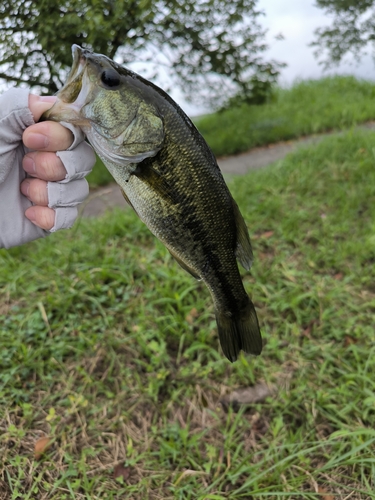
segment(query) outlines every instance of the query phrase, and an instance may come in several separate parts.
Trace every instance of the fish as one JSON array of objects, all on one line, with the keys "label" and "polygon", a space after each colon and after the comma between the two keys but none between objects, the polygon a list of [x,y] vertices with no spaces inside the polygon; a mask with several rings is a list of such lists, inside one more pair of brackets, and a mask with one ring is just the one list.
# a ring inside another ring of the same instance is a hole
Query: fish
[{"label": "fish", "polygon": [[212,297],[219,338],[223,354],[233,363],[241,351],[258,356],[262,349],[262,338],[255,308],[244,287],[237,261],[247,270],[252,266],[253,255],[248,229],[237,204],[229,191],[213,153],[191,120],[165,91],[141,76],[101,54],[73,45],[73,65],[65,83],[58,92],[55,104],[43,115],[42,119],[75,124],[80,128],[119,186],[126,200],[149,229],[165,246],[182,268],[206,285]]}]

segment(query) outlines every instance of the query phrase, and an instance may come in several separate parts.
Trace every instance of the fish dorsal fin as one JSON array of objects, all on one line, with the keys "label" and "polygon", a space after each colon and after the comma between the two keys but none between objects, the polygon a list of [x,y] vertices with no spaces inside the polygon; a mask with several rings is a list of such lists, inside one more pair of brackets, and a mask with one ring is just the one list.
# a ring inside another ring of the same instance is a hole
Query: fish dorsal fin
[{"label": "fish dorsal fin", "polygon": [[252,264],[253,260],[253,254],[249,235],[247,227],[242,215],[236,202],[233,199],[233,205],[235,220],[237,235],[237,244],[235,254],[238,260],[245,269],[249,270]]},{"label": "fish dorsal fin", "polygon": [[178,256],[177,256],[175,252],[169,248],[168,249],[169,251],[172,256],[181,267],[195,278],[195,279],[200,280],[201,280],[201,277],[197,274],[195,270],[194,270],[187,264]]}]

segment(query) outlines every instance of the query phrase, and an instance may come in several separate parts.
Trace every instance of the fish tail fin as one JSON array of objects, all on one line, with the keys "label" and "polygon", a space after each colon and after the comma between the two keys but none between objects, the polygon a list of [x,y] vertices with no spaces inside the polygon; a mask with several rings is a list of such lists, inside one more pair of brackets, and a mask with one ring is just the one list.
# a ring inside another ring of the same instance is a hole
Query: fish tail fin
[{"label": "fish tail fin", "polygon": [[216,318],[219,337],[222,349],[226,357],[232,362],[236,360],[241,349],[246,353],[258,355],[262,352],[262,340],[256,312],[253,304],[248,297],[245,307],[241,308],[239,312],[234,313],[216,310]]}]

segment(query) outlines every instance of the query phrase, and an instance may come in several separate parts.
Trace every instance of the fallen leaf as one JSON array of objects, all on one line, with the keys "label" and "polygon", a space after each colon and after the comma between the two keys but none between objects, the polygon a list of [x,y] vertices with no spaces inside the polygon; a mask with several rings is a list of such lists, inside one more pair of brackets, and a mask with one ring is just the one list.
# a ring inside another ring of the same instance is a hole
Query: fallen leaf
[{"label": "fallen leaf", "polygon": [[130,477],[131,469],[130,467],[126,467],[122,464],[119,464],[115,466],[113,475],[115,479],[119,477],[121,477],[125,480],[126,480]]},{"label": "fallen leaf", "polygon": [[208,474],[207,473],[202,471],[199,471],[188,469],[182,473],[176,481],[175,480],[174,486],[177,486],[183,478],[191,476],[204,475]]},{"label": "fallen leaf", "polygon": [[348,335],[347,334],[344,338],[344,347],[347,347],[358,342],[358,340]]},{"label": "fallen leaf", "polygon": [[37,440],[34,446],[34,456],[35,460],[39,460],[44,453],[45,453],[52,443],[52,438],[50,437],[45,436]]},{"label": "fallen leaf", "polygon": [[269,238],[274,235],[274,231],[270,230],[268,231],[266,231],[260,234],[253,234],[251,237],[251,239],[256,239],[265,238]]},{"label": "fallen leaf", "polygon": [[274,233],[274,231],[267,231],[263,233],[258,237],[262,238],[266,238],[265,239],[272,237]]},{"label": "fallen leaf", "polygon": [[311,339],[311,333],[314,326],[319,324],[319,320],[315,319],[313,319],[309,321],[309,322],[304,328],[301,335],[308,338],[309,339]]},{"label": "fallen leaf", "polygon": [[275,393],[275,388],[269,386],[263,382],[261,382],[251,387],[243,388],[236,390],[221,399],[221,403],[225,405],[240,405],[253,404],[257,403],[262,402],[268,397]]},{"label": "fallen leaf", "polygon": [[308,326],[303,330],[302,335],[303,336],[309,338],[307,339],[311,339],[311,336],[312,326],[310,325]]},{"label": "fallen leaf", "polygon": [[262,239],[263,238],[269,238],[273,236],[274,232],[275,231],[267,231],[261,234]]},{"label": "fallen leaf", "polygon": [[322,487],[318,487],[318,492],[322,498],[322,500],[334,500],[334,496],[329,493],[326,489]]},{"label": "fallen leaf", "polygon": [[186,320],[190,325],[193,324],[194,320],[198,317],[199,314],[196,308],[193,308],[186,316]]},{"label": "fallen leaf", "polygon": [[261,260],[265,260],[268,256],[268,254],[260,252],[257,254],[257,258]]}]

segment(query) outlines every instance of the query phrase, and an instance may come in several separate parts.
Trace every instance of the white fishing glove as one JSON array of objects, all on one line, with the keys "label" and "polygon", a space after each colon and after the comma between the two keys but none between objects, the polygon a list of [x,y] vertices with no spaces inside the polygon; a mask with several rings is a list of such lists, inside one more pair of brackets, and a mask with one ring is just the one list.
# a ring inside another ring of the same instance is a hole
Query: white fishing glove
[{"label": "white fishing glove", "polygon": [[34,204],[20,192],[20,184],[28,175],[22,167],[22,161],[25,154],[32,151],[25,147],[22,141],[22,135],[25,129],[35,123],[33,116],[28,106],[29,90],[14,88],[0,95],[0,248],[7,248],[19,245],[47,235],[51,232],[71,227],[76,219],[78,211],[77,207],[86,197],[89,191],[87,182],[84,178],[93,168],[95,161],[95,155],[91,147],[84,140],[84,136],[79,128],[65,123],[60,124],[72,131],[74,138],[73,144],[65,151],[59,151],[55,154],[60,158],[67,172],[65,179],[58,182],[48,182],[47,186],[48,194],[48,206],[55,210],[55,223],[49,232],[33,224],[25,215],[25,210]]}]

